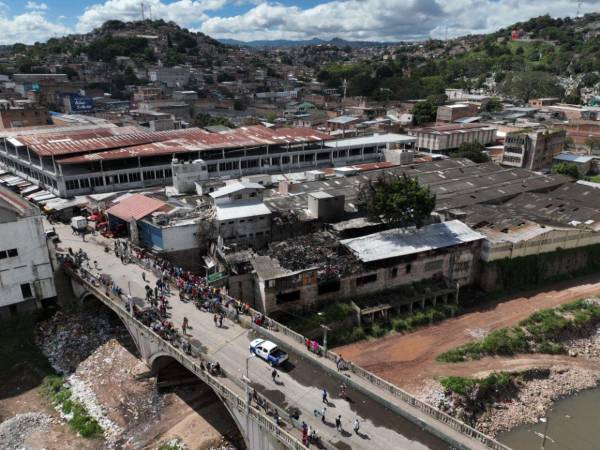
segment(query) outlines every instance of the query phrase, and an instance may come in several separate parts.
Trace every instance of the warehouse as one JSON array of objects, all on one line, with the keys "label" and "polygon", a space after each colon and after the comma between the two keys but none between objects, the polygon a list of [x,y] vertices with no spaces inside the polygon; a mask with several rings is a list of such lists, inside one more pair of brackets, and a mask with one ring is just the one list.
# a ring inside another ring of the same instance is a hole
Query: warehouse
[{"label": "warehouse", "polygon": [[[166,185],[170,184],[173,178],[173,170],[184,170],[191,178],[203,179],[240,176],[257,173],[285,171],[305,167],[317,167],[366,161],[380,161],[383,157],[383,149],[398,146],[405,147],[406,135],[384,135],[361,142],[339,140],[333,145],[325,145],[330,136],[311,129],[288,128],[270,129],[260,126],[253,126],[215,133],[195,128],[155,132],[143,131],[134,127],[118,127],[105,124],[89,124],[70,127],[41,127],[0,133],[0,166],[62,197]],[[195,170],[189,174],[190,166]],[[185,164],[193,161],[199,164]]]}]

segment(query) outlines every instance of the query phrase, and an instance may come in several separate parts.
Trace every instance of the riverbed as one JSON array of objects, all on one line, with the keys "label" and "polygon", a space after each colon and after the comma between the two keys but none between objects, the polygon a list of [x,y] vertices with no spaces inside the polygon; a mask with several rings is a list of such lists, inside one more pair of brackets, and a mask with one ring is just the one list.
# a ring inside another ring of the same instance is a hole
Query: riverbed
[{"label": "riverbed", "polygon": [[[600,387],[584,391],[554,403],[552,409],[547,415],[548,422],[547,429],[547,437],[544,448],[546,450],[600,450],[600,416],[599,412],[600,400]],[[539,422],[535,424],[527,424],[498,435],[497,439],[515,450],[529,450],[541,448],[546,424]]]}]

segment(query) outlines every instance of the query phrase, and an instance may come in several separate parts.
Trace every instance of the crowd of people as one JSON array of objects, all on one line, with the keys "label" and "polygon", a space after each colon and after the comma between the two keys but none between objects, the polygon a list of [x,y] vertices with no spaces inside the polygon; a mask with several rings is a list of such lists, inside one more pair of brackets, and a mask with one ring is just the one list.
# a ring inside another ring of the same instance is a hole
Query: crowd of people
[{"label": "crowd of people", "polygon": [[[249,305],[231,299],[218,288],[210,287],[204,277],[192,273],[147,253],[144,249],[136,248],[123,239],[114,242],[113,251],[123,264],[136,262],[146,269],[155,273],[157,280],[152,288],[144,272],[142,276],[145,286],[147,305],[138,306],[130,294],[126,294],[110,277],[92,274],[91,269],[99,270],[97,262],[90,263],[88,255],[80,248],[76,253],[69,247],[68,255],[59,254],[60,260],[67,265],[71,265],[78,269],[83,278],[93,278],[94,283],[103,287],[107,295],[125,300],[126,309],[137,319],[162,338],[191,355],[192,348],[187,336],[187,330],[191,327],[186,316],[181,325],[181,333],[170,319],[169,307],[170,286],[175,286],[179,292],[179,300],[186,302],[193,301],[199,309],[212,312],[215,326],[223,327],[224,312],[231,312],[236,320],[239,314],[251,314],[251,309]],[[263,408],[267,414],[272,416],[278,425],[283,424],[276,408],[269,408],[268,402],[253,390],[250,400],[254,400],[257,406]],[[302,428],[303,444],[318,443],[319,437],[316,429],[308,427],[303,423]],[[200,359],[200,369],[216,376],[220,375],[222,370],[218,362],[206,362]],[[251,320],[255,324],[270,329],[274,328],[274,322],[262,313],[255,313]],[[307,340],[306,346],[309,351],[319,353],[319,347],[316,341]],[[341,358],[335,362],[339,370],[345,368],[345,361]],[[336,420],[336,427],[341,428],[341,415]],[[326,409],[324,405],[321,417],[324,422]],[[342,398],[345,397],[345,385],[342,389]],[[324,403],[328,395],[324,393]],[[359,429],[355,423],[355,433]]]}]

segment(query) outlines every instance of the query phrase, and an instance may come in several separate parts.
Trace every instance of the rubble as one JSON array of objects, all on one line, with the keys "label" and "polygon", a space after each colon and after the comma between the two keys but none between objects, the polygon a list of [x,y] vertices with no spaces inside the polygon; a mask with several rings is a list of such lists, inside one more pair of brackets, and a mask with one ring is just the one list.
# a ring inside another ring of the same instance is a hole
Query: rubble
[{"label": "rubble", "polygon": [[36,342],[48,359],[55,370],[60,373],[66,375],[73,373],[79,364],[101,345],[115,337],[129,339],[127,332],[121,324],[110,317],[108,312],[100,310],[92,312],[83,312],[67,315],[60,311],[47,320],[40,323],[36,332]]},{"label": "rubble", "polygon": [[318,232],[271,244],[269,249],[265,254],[278,260],[282,268],[293,271],[316,267],[320,269],[318,275],[320,279],[336,278],[354,272],[359,266],[358,260],[341,248],[336,237],[327,232]]},{"label": "rubble", "polygon": [[48,430],[52,421],[52,417],[46,414],[31,412],[32,413],[19,414],[5,421],[0,424],[0,448],[4,450],[19,450],[23,449],[27,437],[33,433]]}]

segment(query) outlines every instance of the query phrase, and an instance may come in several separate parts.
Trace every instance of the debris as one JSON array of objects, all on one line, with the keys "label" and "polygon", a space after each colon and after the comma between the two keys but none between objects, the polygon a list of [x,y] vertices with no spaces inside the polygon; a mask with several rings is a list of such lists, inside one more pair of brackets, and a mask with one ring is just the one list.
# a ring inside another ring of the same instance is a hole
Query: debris
[{"label": "debris", "polygon": [[277,259],[283,268],[294,271],[315,267],[319,269],[318,274],[319,280],[337,278],[353,272],[361,266],[355,258],[339,245],[338,239],[329,232],[318,232],[306,235],[298,236],[288,240],[271,244],[265,255],[270,256]]},{"label": "debris", "polygon": [[0,424],[0,447],[4,450],[20,450],[24,448],[24,444],[28,436],[36,432],[48,430],[52,420],[51,416],[45,414],[30,412],[32,413],[19,414],[5,421]]}]

